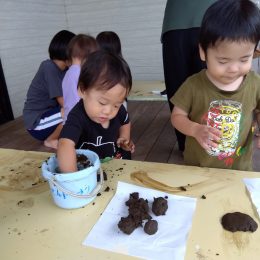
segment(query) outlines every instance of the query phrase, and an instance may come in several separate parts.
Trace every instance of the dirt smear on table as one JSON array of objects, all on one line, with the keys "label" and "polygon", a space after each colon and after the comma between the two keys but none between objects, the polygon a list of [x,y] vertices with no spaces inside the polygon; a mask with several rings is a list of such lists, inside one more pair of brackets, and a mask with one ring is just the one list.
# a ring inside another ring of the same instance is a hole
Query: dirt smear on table
[{"label": "dirt smear on table", "polygon": [[0,174],[0,190],[11,191],[19,191],[42,192],[48,190],[48,186],[46,182],[41,175],[41,165],[42,161],[35,160],[24,158],[17,162],[11,162],[9,166],[2,168]]}]

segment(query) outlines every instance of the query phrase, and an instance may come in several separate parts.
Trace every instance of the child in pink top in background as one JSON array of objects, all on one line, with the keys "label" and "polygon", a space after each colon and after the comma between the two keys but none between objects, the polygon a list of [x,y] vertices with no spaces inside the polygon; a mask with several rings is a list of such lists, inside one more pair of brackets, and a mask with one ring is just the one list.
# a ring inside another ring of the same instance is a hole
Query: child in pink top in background
[{"label": "child in pink top in background", "polygon": [[64,124],[70,111],[79,100],[80,98],[78,94],[77,88],[79,76],[80,75],[81,65],[86,61],[89,54],[97,50],[97,44],[95,39],[91,36],[83,34],[77,34],[71,41],[68,47],[68,56],[70,60],[71,65],[66,73],[62,82],[62,87],[64,102],[64,119],[63,124]]}]

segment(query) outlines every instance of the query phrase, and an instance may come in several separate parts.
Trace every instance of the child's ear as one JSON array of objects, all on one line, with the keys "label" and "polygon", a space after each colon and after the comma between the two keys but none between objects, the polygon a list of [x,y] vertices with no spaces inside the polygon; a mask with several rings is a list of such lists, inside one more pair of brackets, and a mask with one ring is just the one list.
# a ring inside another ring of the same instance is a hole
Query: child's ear
[{"label": "child's ear", "polygon": [[199,45],[199,51],[200,57],[202,61],[206,61],[206,55],[200,44]]},{"label": "child's ear", "polygon": [[84,92],[83,93],[80,87],[78,87],[77,91],[80,98],[83,98]]}]

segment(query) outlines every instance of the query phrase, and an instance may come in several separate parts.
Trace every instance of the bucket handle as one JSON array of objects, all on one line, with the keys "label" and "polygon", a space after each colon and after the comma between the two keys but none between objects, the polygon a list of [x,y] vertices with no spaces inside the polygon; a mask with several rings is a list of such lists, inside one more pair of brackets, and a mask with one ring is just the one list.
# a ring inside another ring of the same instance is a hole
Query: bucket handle
[{"label": "bucket handle", "polygon": [[99,170],[100,176],[100,183],[93,189],[91,193],[82,195],[74,193],[71,191],[67,189],[57,182],[54,178],[50,178],[49,181],[52,182],[53,185],[57,186],[57,188],[66,194],[71,196],[74,197],[84,199],[90,198],[96,196],[97,194],[101,189],[103,185],[104,179],[103,175],[103,171],[100,166]]}]

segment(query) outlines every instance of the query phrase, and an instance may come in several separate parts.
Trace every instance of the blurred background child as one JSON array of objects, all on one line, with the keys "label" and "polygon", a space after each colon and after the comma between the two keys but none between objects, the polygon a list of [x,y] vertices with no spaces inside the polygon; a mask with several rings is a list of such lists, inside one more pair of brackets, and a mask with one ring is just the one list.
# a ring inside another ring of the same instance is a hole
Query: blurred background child
[{"label": "blurred background child", "polygon": [[86,61],[89,54],[97,50],[97,44],[95,39],[91,36],[83,34],[79,34],[74,37],[70,42],[68,46],[68,57],[71,65],[67,71],[62,82],[62,87],[64,102],[64,119],[63,124],[64,124],[70,111],[79,100],[80,98],[77,89],[78,81],[82,64]]},{"label": "blurred background child", "polygon": [[59,165],[61,172],[73,172],[77,171],[76,162],[76,149],[88,149],[97,153],[101,159],[109,158],[115,158],[131,159],[124,157],[124,150],[134,152],[134,145],[130,139],[130,123],[129,116],[124,106],[122,105],[132,86],[132,79],[130,70],[126,62],[120,56],[101,50],[89,54],[87,61],[83,64],[80,75],[78,87],[81,98],[79,102],[73,107],[62,130],[59,141],[57,154]]},{"label": "blurred background child", "polygon": [[[99,46],[99,48],[119,56],[122,57],[121,42],[119,37],[115,32],[111,31],[102,31],[96,36],[96,40]],[[127,99],[126,99],[123,104],[127,110]]]},{"label": "blurred background child", "polygon": [[121,44],[120,38],[119,37],[115,32],[111,31],[102,31],[104,32],[100,32],[96,37],[96,40],[100,48],[101,49],[105,50],[114,54],[122,57]]},{"label": "blurred background child", "polygon": [[49,57],[51,58],[42,62],[36,74],[29,87],[26,98],[23,111],[23,117],[26,129],[33,137],[41,141],[44,141],[44,146],[56,149],[57,147],[59,134],[62,128],[63,114],[62,80],[65,74],[65,71],[67,67],[67,47],[70,41],[76,34],[66,30],[62,30],[55,35],[51,41],[49,47]]}]

